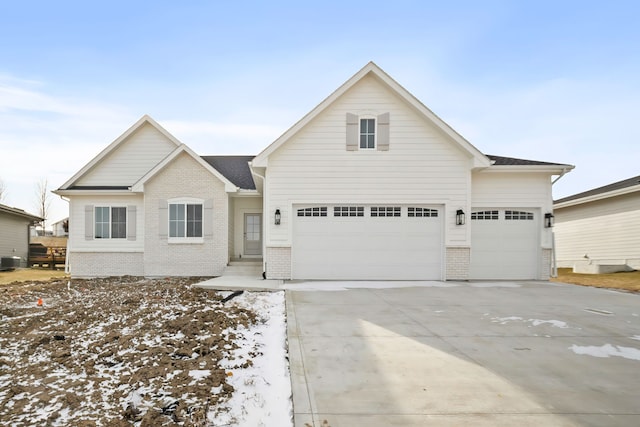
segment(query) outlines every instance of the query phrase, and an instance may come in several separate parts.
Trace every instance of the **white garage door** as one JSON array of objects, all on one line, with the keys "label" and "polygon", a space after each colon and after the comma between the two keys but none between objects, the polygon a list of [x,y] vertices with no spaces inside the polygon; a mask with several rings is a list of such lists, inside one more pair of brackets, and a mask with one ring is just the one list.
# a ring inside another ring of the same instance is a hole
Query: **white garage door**
[{"label": "white garage door", "polygon": [[292,278],[297,279],[385,280],[437,280],[442,278],[442,208],[430,206],[370,206],[366,205],[352,206],[306,206],[294,206],[292,257]]},{"label": "white garage door", "polygon": [[471,215],[471,254],[470,279],[538,279],[540,224],[537,211],[533,210],[498,209],[475,209]]}]

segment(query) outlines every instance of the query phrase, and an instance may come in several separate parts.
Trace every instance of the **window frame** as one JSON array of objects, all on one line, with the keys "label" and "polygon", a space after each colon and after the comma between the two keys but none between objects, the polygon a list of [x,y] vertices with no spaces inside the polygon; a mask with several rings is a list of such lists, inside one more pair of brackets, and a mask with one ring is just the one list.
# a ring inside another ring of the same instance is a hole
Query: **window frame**
[{"label": "window frame", "polygon": [[[377,150],[377,127],[378,123],[377,117],[368,115],[359,116],[358,125],[358,149],[366,151]],[[373,129],[369,129],[368,125],[365,133],[361,127],[363,126],[363,121],[373,121],[373,126],[372,124]],[[368,137],[373,137],[373,146],[371,147],[368,146]],[[362,140],[363,136],[367,137],[365,147],[362,146]]]},{"label": "window frame", "polygon": [[[128,210],[126,206],[116,205],[93,206],[93,240],[127,240],[128,236]],[[113,216],[114,209],[122,210],[124,214],[124,220],[114,223],[114,214]],[[119,228],[124,225],[123,233],[118,233],[119,235],[114,237],[114,224],[118,224]],[[98,223],[98,210],[101,210],[102,214],[100,216],[101,221]],[[104,227],[107,226],[107,236],[104,236]],[[105,208],[108,215],[107,219],[104,218],[104,212]],[[98,233],[98,224],[101,224],[101,233]]]},{"label": "window frame", "polygon": [[[205,204],[203,199],[189,198],[176,198],[167,201],[167,238],[169,243],[186,243],[191,244],[200,243],[204,243]],[[200,218],[193,220],[189,219],[189,206],[199,206]],[[183,206],[182,211],[182,217],[172,220],[172,206]],[[199,223],[199,235],[195,236],[188,236],[189,232],[189,225]],[[183,235],[177,236],[172,236],[172,222],[180,226]]]}]

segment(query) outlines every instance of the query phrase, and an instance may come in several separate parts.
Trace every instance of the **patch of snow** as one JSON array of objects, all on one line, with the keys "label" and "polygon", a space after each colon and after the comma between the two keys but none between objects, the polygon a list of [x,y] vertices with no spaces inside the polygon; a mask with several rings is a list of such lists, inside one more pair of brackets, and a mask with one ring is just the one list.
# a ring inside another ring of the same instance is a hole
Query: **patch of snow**
[{"label": "patch of snow", "polygon": [[566,322],[557,320],[552,320],[530,319],[523,319],[522,317],[512,316],[510,317],[495,317],[490,320],[494,323],[499,323],[503,325],[508,323],[512,321],[520,321],[525,323],[529,323],[533,326],[538,326],[548,324],[554,327],[561,328],[569,328]]},{"label": "patch of snow", "polygon": [[188,375],[196,380],[197,380],[210,376],[211,372],[210,370],[190,370]]},{"label": "patch of snow", "polygon": [[607,358],[613,356],[622,357],[627,359],[640,361],[640,349],[630,347],[614,346],[610,344],[606,344],[602,346],[583,346],[573,345],[568,348],[578,355],[586,355],[601,358]]},{"label": "patch of snow", "polygon": [[632,338],[630,339],[639,340],[640,342],[640,335],[635,335],[629,338]]},{"label": "patch of snow", "polygon": [[[250,308],[257,314],[263,317],[263,323],[251,327],[242,331],[234,330],[239,339],[246,340],[240,348],[232,352],[233,359],[226,358],[218,363],[228,372],[227,382],[237,390],[223,405],[227,412],[219,412],[214,416],[214,410],[210,411],[208,421],[214,426],[253,426],[257,427],[278,426],[293,426],[290,377],[287,359],[286,328],[286,321],[284,299],[284,292],[246,292],[229,302],[244,308]],[[251,360],[251,365],[244,368],[237,368],[237,364],[243,360]],[[257,348],[258,354],[246,352],[253,348]]]}]

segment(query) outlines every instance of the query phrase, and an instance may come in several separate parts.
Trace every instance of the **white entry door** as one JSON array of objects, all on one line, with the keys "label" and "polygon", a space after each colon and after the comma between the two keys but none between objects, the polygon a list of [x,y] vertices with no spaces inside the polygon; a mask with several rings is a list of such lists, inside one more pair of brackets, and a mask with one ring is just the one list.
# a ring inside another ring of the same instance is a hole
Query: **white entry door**
[{"label": "white entry door", "polygon": [[262,214],[249,213],[244,215],[244,255],[261,255],[262,253]]},{"label": "white entry door", "polygon": [[325,205],[293,206],[292,278],[297,279],[379,280],[438,280],[442,278],[443,230],[441,208],[437,206],[377,205],[343,206]]}]

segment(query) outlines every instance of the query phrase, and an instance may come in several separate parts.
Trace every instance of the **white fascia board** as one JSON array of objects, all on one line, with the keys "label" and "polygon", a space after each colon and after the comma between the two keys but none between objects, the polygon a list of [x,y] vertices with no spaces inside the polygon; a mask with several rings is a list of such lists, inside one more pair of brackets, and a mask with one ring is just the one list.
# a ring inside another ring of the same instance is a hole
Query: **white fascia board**
[{"label": "white fascia board", "polygon": [[488,168],[479,171],[485,173],[508,172],[525,172],[529,173],[533,172],[538,173],[547,173],[551,175],[555,175],[568,172],[575,167],[568,165],[560,165],[556,166],[550,165],[493,165]]},{"label": "white fascia board", "polygon": [[138,129],[146,123],[150,124],[177,146],[181,145],[180,141],[173,136],[148,115],[145,115],[140,119],[103,150],[79,171],[60,187],[60,189],[66,189],[88,172],[117,147],[122,143]]},{"label": "white fascia board", "polygon": [[134,196],[138,194],[130,190],[97,190],[93,189],[89,190],[77,189],[64,189],[52,191],[52,193],[61,196],[69,197],[74,196]]},{"label": "white fascia board", "polygon": [[614,197],[628,194],[636,192],[640,192],[640,185],[635,185],[637,186],[633,186],[611,191],[568,201],[560,203],[554,203],[554,209],[558,209],[582,204],[596,201]]}]

